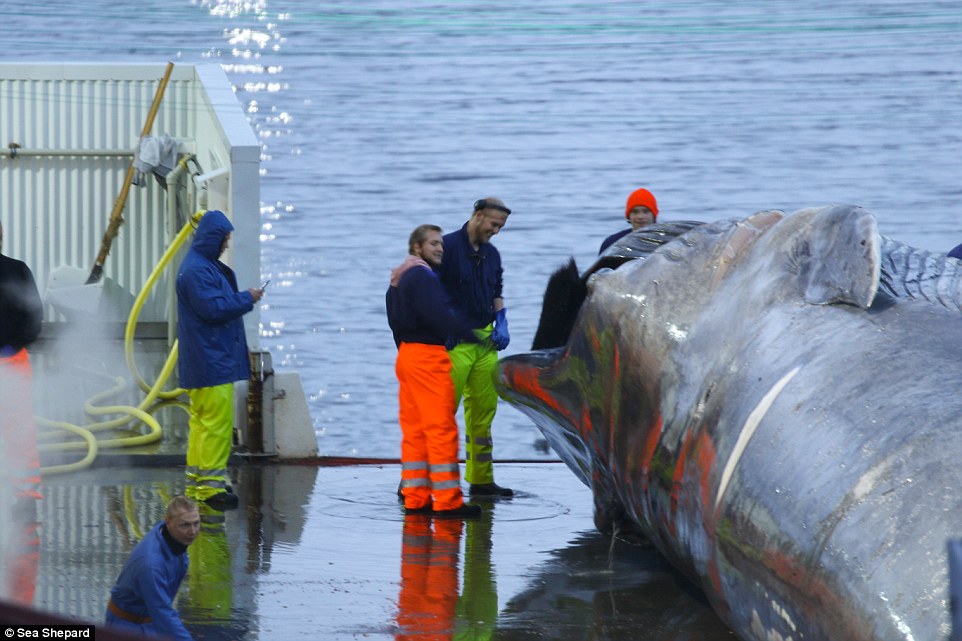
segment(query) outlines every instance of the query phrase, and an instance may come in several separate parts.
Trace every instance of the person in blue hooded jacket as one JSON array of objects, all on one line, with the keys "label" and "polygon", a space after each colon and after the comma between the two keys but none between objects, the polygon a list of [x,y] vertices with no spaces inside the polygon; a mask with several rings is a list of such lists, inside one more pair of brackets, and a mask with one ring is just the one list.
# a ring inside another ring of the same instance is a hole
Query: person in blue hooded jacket
[{"label": "person in blue hooded jacket", "polygon": [[176,281],[178,308],[179,374],[181,386],[187,389],[190,400],[189,436],[186,462],[187,496],[220,510],[237,508],[237,499],[227,483],[227,463],[231,449],[234,419],[234,381],[248,379],[250,371],[248,350],[242,318],[263,296],[263,289],[253,288],[239,292],[234,271],[218,259],[229,245],[233,226],[222,211],[212,210],[205,213],[197,226],[193,242],[182,263]]},{"label": "person in blue hooded jacket", "polygon": [[135,630],[144,636],[161,637],[178,641],[193,641],[173,605],[173,601],[190,565],[186,550],[198,536],[201,523],[197,503],[183,496],[177,496],[169,502],[164,520],[153,527],[135,547],[126,561],[110,594],[105,615],[105,625]]}]

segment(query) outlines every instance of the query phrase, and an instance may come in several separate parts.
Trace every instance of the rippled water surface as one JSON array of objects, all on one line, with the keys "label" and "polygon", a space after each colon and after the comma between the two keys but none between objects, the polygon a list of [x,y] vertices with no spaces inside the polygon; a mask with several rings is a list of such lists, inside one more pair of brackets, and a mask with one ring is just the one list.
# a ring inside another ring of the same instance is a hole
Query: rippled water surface
[{"label": "rippled water surface", "polygon": [[[770,208],[793,210],[808,205],[847,201],[865,206],[877,215],[882,233],[928,250],[945,251],[962,241],[962,13],[957,2],[860,1],[598,2],[514,0],[489,2],[341,1],[147,1],[134,4],[53,0],[37,5],[0,3],[5,39],[2,60],[216,61],[223,64],[263,145],[262,270],[273,282],[264,303],[262,339],[280,368],[300,371],[323,455],[397,455],[395,352],[382,307],[389,269],[404,257],[407,233],[419,223],[434,222],[451,231],[465,222],[476,197],[500,195],[515,212],[495,242],[503,254],[512,343],[506,354],[525,350],[534,335],[545,279],[570,255],[586,268],[603,237],[622,227],[625,195],[642,184],[657,194],[662,219],[716,220]],[[504,405],[495,422],[496,456],[503,458],[548,458],[528,420]]]}]

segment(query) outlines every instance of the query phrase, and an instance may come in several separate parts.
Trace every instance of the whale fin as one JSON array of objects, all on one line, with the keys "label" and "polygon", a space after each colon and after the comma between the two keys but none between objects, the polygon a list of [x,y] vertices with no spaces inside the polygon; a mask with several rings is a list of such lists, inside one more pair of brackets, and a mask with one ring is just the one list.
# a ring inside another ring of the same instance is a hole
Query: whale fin
[{"label": "whale fin", "polygon": [[811,217],[807,234],[801,234],[800,242],[796,246],[796,258],[803,297],[807,303],[821,305],[836,303],[847,303],[865,308],[870,307],[878,289],[880,277],[880,239],[875,218],[864,208],[851,206],[831,206],[820,210]]},{"label": "whale fin", "polygon": [[565,345],[576,320],[579,310],[587,295],[587,288],[585,282],[579,275],[575,260],[571,258],[567,264],[556,271],[550,278],[546,287],[539,324],[532,345],[531,350],[559,347]]}]

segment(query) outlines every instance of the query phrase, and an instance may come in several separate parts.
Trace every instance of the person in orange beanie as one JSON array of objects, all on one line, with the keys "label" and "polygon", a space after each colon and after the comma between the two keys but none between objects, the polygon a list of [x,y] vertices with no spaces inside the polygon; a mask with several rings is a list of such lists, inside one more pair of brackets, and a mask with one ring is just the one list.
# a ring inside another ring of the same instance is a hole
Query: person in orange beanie
[{"label": "person in orange beanie", "polygon": [[631,227],[618,232],[606,238],[600,246],[599,255],[603,253],[611,245],[619,239],[631,232],[651,224],[657,220],[658,212],[657,202],[653,194],[645,188],[639,188],[630,194],[626,202],[625,217]]}]

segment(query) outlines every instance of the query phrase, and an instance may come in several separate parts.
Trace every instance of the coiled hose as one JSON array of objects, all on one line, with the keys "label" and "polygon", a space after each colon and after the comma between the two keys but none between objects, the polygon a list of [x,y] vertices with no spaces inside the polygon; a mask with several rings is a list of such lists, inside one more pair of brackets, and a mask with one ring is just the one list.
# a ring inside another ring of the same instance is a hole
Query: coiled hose
[{"label": "coiled hose", "polygon": [[[129,371],[141,390],[147,393],[138,406],[120,405],[97,406],[108,397],[126,390],[127,384],[123,377],[114,378],[115,386],[91,397],[84,403],[84,410],[89,416],[124,415],[110,420],[82,425],[36,417],[37,424],[44,427],[60,429],[80,437],[81,441],[39,443],[38,451],[69,451],[86,449],[86,454],[80,461],[40,468],[42,476],[78,471],[89,467],[96,458],[101,448],[114,448],[144,445],[160,440],[163,435],[162,425],[147,411],[156,400],[172,401],[187,393],[181,388],[162,390],[177,363],[179,343],[175,340],[157,379],[152,385],[147,383],[137,367],[133,346],[136,327],[140,313],[153,287],[175,255],[190,236],[203,214],[198,211],[181,229],[151,273],[137,297],[128,316],[124,337],[125,356]],[[120,427],[137,419],[148,427],[148,433],[98,440],[93,433]],[[64,435],[54,432],[46,432],[38,435],[38,441],[48,441]],[[187,405],[174,403],[185,409]]]}]

